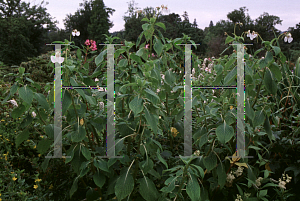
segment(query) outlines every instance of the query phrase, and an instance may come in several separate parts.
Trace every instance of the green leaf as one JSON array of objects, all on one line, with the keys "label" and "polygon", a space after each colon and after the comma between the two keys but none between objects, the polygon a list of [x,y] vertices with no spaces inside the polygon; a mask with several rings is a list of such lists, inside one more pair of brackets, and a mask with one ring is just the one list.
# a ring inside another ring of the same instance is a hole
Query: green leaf
[{"label": "green leaf", "polygon": [[26,140],[28,140],[29,134],[30,134],[27,128],[26,130],[25,130],[21,133],[16,136],[16,147],[18,148],[20,144]]},{"label": "green leaf", "polygon": [[86,97],[87,102],[94,106],[97,104],[95,98],[93,96],[89,96],[85,94],[85,99]]},{"label": "green leaf", "polygon": [[159,152],[159,148],[156,153],[158,158],[166,167],[168,170],[168,166],[166,162],[161,156]]},{"label": "green leaf", "polygon": [[163,44],[162,44],[160,39],[156,38],[155,44],[154,45],[154,49],[157,54],[158,58],[161,54],[163,49]]},{"label": "green leaf", "polygon": [[256,128],[254,127],[259,126],[264,123],[265,116],[263,112],[263,110],[259,110],[261,111],[256,111],[255,114],[255,118],[253,120],[253,127]]},{"label": "green leaf", "polygon": [[24,105],[20,105],[12,111],[11,115],[13,119],[20,117],[26,110],[26,107]]},{"label": "green leaf", "polygon": [[227,86],[232,82],[233,82],[234,78],[236,78],[237,74],[237,68],[236,66],[233,70],[228,73],[224,79],[224,85]]},{"label": "green leaf", "polygon": [[259,193],[259,197],[261,198],[266,196],[267,195],[267,191],[269,190],[260,190]]},{"label": "green leaf", "polygon": [[272,73],[268,67],[267,66],[266,71],[264,77],[264,83],[267,90],[270,94],[276,95],[277,89],[277,85],[272,74]]},{"label": "green leaf", "polygon": [[218,180],[218,184],[220,185],[220,189],[222,189],[224,186],[225,185],[227,176],[225,171],[224,166],[223,167],[220,163],[217,168]]},{"label": "green leaf", "polygon": [[92,159],[91,158],[91,153],[88,148],[84,147],[86,146],[81,146],[81,151],[84,157],[88,160]]},{"label": "green leaf", "polygon": [[127,59],[124,59],[120,60],[118,65],[119,67],[123,67],[127,66],[128,62]]},{"label": "green leaf", "polygon": [[271,45],[271,46],[275,53],[275,56],[277,56],[281,51],[280,47],[274,46]]},{"label": "green leaf", "polygon": [[33,120],[33,116],[32,118],[31,114],[28,113],[26,116],[26,119],[25,117],[20,125],[20,128],[24,128],[29,125],[30,125]]},{"label": "green leaf", "polygon": [[18,69],[20,76],[24,76],[23,75],[25,71],[25,68],[23,67],[19,67]]},{"label": "green leaf", "polygon": [[173,86],[175,82],[175,77],[173,73],[174,72],[172,72],[169,70],[165,72],[165,81],[168,85]]},{"label": "green leaf", "polygon": [[273,62],[269,67],[269,68],[274,76],[277,80],[278,81],[280,81],[282,78],[282,74],[280,69],[279,68],[278,64],[275,62]]},{"label": "green leaf", "polygon": [[106,178],[101,172],[97,171],[93,176],[94,183],[99,187],[102,188],[105,183],[106,179]]},{"label": "green leaf", "polygon": [[154,24],[162,28],[166,31],[166,29],[165,25],[161,22],[158,22]]},{"label": "green leaf", "polygon": [[186,189],[186,193],[188,194],[192,201],[199,201],[200,199],[200,188],[199,184],[195,175],[191,175],[191,177],[188,182],[187,185]]},{"label": "green leaf", "polygon": [[154,182],[147,177],[146,176],[143,178],[139,179],[139,184],[140,182],[139,188],[139,192],[146,201],[150,201],[157,200],[159,196],[159,192],[158,192],[154,183]]},{"label": "green leaf", "polygon": [[78,48],[76,54],[77,54],[77,58],[82,59],[82,53],[80,48]]},{"label": "green leaf", "polygon": [[150,127],[154,133],[155,135],[157,132],[157,126],[158,122],[156,122],[156,118],[155,120],[153,113],[152,115],[144,104],[145,112],[145,117],[148,125],[149,123]]},{"label": "green leaf", "polygon": [[147,158],[146,160],[140,162],[139,165],[140,169],[143,170],[144,174],[147,174],[152,168],[153,170],[153,165],[154,165],[153,161],[151,159]]},{"label": "green leaf", "polygon": [[50,139],[54,139],[54,124],[47,124],[49,125],[45,126],[45,130],[46,134]]},{"label": "green leaf", "polygon": [[246,101],[245,108],[245,113],[248,117],[248,119],[249,117],[252,121],[254,117],[254,111],[251,106],[248,99],[244,100]]},{"label": "green leaf", "polygon": [[269,52],[266,53],[265,60],[267,63],[268,63],[272,61],[273,60],[273,56],[272,52],[267,51]]},{"label": "green leaf", "polygon": [[50,147],[52,143],[52,141],[48,139],[44,139],[42,140],[38,143],[37,147],[36,147],[39,153],[42,154],[46,153],[49,148],[50,150]]},{"label": "green leaf", "polygon": [[204,178],[205,175],[203,170],[200,166],[193,164],[190,165],[195,168],[197,171],[198,169],[199,175],[200,173],[201,178]]},{"label": "green leaf", "polygon": [[[142,29],[145,31],[147,31],[148,30],[150,26],[149,25],[151,24],[148,23],[146,23],[142,25]],[[145,19],[145,18],[144,17],[144,19]],[[143,21],[143,20],[142,19],[142,21]]]},{"label": "green leaf", "polygon": [[220,65],[214,65],[214,70],[218,73],[216,74],[220,74],[223,70],[223,66],[219,64]]},{"label": "green leaf", "polygon": [[217,135],[219,141],[224,144],[228,142],[234,135],[234,129],[225,122],[224,123],[217,127],[216,131],[216,135]]},{"label": "green leaf", "polygon": [[156,93],[154,93],[151,89],[147,88],[144,90],[146,92],[150,95],[157,99],[159,102],[160,100],[159,96],[156,95]]},{"label": "green leaf", "polygon": [[72,132],[71,137],[72,141],[75,142],[79,142],[83,140],[86,136],[86,131],[83,127],[79,125],[79,129],[77,124],[76,126],[75,124],[76,130]]},{"label": "green leaf", "polygon": [[95,167],[96,167],[104,171],[109,173],[108,165],[107,162],[102,159],[98,160],[94,159],[94,163]]},{"label": "green leaf", "polygon": [[71,96],[68,90],[63,90],[62,105],[62,115],[64,115],[70,106],[72,102],[71,97]]},{"label": "green leaf", "polygon": [[269,119],[270,118],[266,117],[264,122],[264,126],[265,130],[267,132],[268,138],[271,140],[269,141],[275,140],[275,137],[272,133],[271,127],[270,126]]},{"label": "green leaf", "polygon": [[137,96],[129,103],[129,107],[133,112],[135,116],[141,112],[143,111],[143,99],[142,99]]},{"label": "green leaf", "polygon": [[139,64],[143,65],[144,63],[142,61],[140,57],[132,53],[131,55],[130,53],[130,58],[134,61],[135,61]]},{"label": "green leaf", "polygon": [[50,109],[49,108],[49,105],[44,95],[40,93],[34,93],[34,97],[40,106],[46,110]]},{"label": "green leaf", "polygon": [[266,58],[264,58],[259,61],[259,65],[260,69],[262,69],[268,65],[268,61],[267,63]]},{"label": "green leaf", "polygon": [[134,185],[134,180],[132,175],[128,173],[130,172],[129,171],[120,175],[116,182],[115,187],[114,186],[116,196],[118,200],[121,200],[125,198],[133,191]]},{"label": "green leaf", "polygon": [[217,159],[214,153],[212,152],[210,152],[209,156],[204,157],[203,162],[204,165],[207,169],[207,171],[211,171],[217,164]]},{"label": "green leaf", "polygon": [[255,52],[253,56],[254,57],[260,52],[266,48],[261,48]]},{"label": "green leaf", "polygon": [[72,186],[70,190],[70,198],[71,198],[73,194],[77,191],[78,186],[77,186],[79,175],[78,178],[77,176],[73,182]]},{"label": "green leaf", "polygon": [[98,65],[103,61],[104,57],[104,56],[107,52],[107,48],[106,50],[102,51],[95,59],[96,66],[100,66]]},{"label": "green leaf", "polygon": [[32,103],[33,97],[33,93],[31,89],[26,86],[25,86],[21,88],[20,88],[18,92],[20,97],[21,98],[28,104],[30,105]]},{"label": "green leaf", "polygon": [[237,58],[234,57],[230,59],[225,65],[225,70],[227,71],[231,66],[231,64],[232,66],[234,62],[237,61]]},{"label": "green leaf", "polygon": [[225,41],[225,44],[227,44],[235,40],[234,38],[228,35]]}]

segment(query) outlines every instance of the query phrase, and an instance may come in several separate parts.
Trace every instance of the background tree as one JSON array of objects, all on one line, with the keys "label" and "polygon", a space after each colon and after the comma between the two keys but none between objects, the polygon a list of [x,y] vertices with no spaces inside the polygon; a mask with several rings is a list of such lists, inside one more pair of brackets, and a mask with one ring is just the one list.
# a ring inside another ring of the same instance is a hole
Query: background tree
[{"label": "background tree", "polygon": [[[4,64],[9,65],[18,65],[24,61],[28,61],[28,57],[34,57],[39,55],[43,50],[45,44],[43,43],[46,37],[49,30],[56,30],[57,28],[55,24],[58,21],[52,22],[50,14],[46,12],[47,9],[42,7],[43,2],[38,6],[30,7],[30,3],[21,2],[21,0],[8,0],[5,2],[2,0],[0,2],[0,44],[1,48],[0,53],[0,60],[4,62]],[[47,1],[46,5],[49,3]]]},{"label": "background tree", "polygon": [[213,21],[210,21],[209,27],[213,27],[214,26]]},{"label": "background tree", "polygon": [[90,21],[91,22],[88,26],[88,30],[89,36],[90,37],[95,40],[97,44],[100,43],[104,43],[106,38],[103,34],[109,35],[109,29],[113,27],[113,23],[109,21],[109,14],[111,14],[112,15],[115,10],[110,8],[105,7],[103,0],[94,0],[92,4],[92,15]]}]

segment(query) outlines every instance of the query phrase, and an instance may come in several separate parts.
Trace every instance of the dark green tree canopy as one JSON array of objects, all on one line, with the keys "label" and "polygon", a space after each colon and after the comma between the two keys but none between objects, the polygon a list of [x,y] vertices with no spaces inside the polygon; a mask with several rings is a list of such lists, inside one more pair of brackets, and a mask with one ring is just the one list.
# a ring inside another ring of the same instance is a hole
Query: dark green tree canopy
[{"label": "dark green tree canopy", "polygon": [[[27,61],[27,57],[31,57],[38,56],[44,47],[45,46],[44,41],[47,34],[49,30],[56,30],[57,28],[55,24],[57,21],[53,22],[50,14],[46,12],[46,8],[42,7],[43,1],[40,5],[36,5],[30,8],[30,3],[21,2],[21,0],[8,0],[6,1],[0,0],[0,44],[1,48],[0,53],[0,60],[9,65],[19,65],[23,61]],[[47,1],[46,5],[49,3]]]}]

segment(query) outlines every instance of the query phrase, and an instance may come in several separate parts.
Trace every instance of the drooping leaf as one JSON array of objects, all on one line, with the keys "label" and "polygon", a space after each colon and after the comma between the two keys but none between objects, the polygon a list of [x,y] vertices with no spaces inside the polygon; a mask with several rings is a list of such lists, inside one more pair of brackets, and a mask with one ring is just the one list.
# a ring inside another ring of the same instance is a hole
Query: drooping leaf
[{"label": "drooping leaf", "polygon": [[21,88],[20,88],[18,92],[21,99],[23,99],[26,103],[30,105],[32,103],[33,97],[33,93],[31,89],[29,87],[25,86]]},{"label": "drooping leaf", "polygon": [[187,184],[186,191],[189,196],[190,197],[192,201],[199,201],[200,199],[200,187],[198,182],[196,176],[192,174],[190,179],[189,180]]},{"label": "drooping leaf", "polygon": [[27,128],[26,130],[25,130],[21,133],[16,136],[16,147],[18,148],[19,145],[26,140],[28,140],[29,134],[30,134]]},{"label": "drooping leaf", "polygon": [[137,96],[129,103],[129,107],[133,112],[135,116],[141,112],[143,111],[143,99],[142,99]]},{"label": "drooping leaf", "polygon": [[145,112],[145,117],[148,125],[149,123],[150,127],[155,134],[157,133],[157,127],[158,121],[157,123],[156,119],[153,114],[152,115],[144,104]]},{"label": "drooping leaf", "polygon": [[268,92],[274,95],[276,94],[277,90],[277,85],[275,81],[272,73],[268,67],[267,67],[265,72],[264,79],[264,83],[266,88]]},{"label": "drooping leaf", "polygon": [[147,177],[146,176],[140,179],[139,180],[140,185],[139,186],[139,192],[146,201],[150,201],[157,200],[159,196],[159,192],[158,192],[154,183],[154,182]]},{"label": "drooping leaf", "polygon": [[127,171],[122,174],[121,174],[117,180],[114,188],[117,199],[121,201],[123,199],[127,197],[132,191],[134,187],[134,183],[133,176]]},{"label": "drooping leaf", "polygon": [[228,142],[234,135],[234,129],[230,126],[224,121],[224,123],[217,127],[216,132],[217,137],[220,142],[224,144]]},{"label": "drooping leaf", "polygon": [[93,176],[94,183],[99,187],[102,188],[105,183],[106,179],[106,178],[100,171],[96,171],[96,172]]},{"label": "drooping leaf", "polygon": [[49,105],[44,95],[40,93],[35,93],[34,96],[35,99],[37,100],[38,104],[39,105],[46,110],[50,109],[49,108]]},{"label": "drooping leaf", "polygon": [[210,152],[210,154],[208,156],[204,157],[203,161],[204,165],[207,169],[207,171],[211,171],[216,165],[217,163],[217,159],[214,153],[212,152]]}]

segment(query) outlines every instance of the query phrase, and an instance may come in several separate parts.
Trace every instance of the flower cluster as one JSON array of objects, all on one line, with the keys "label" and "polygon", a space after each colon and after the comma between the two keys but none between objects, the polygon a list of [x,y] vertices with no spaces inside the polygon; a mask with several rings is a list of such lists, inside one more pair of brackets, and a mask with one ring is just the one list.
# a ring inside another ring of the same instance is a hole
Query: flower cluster
[{"label": "flower cluster", "polygon": [[173,137],[176,137],[179,132],[178,132],[176,128],[172,127],[171,128],[171,132]]},{"label": "flower cluster", "polygon": [[232,185],[232,183],[235,178],[235,177],[232,172],[232,170],[228,175],[227,173],[226,183],[226,187],[231,187]]},{"label": "flower cluster", "polygon": [[293,39],[291,35],[291,33],[287,33],[289,34],[286,33],[285,39],[284,37],[284,42],[287,42],[287,40],[289,44],[290,43],[294,40]]},{"label": "flower cluster", "polygon": [[194,155],[199,156],[200,156],[200,150],[196,150],[194,153]]},{"label": "flower cluster", "polygon": [[283,178],[283,179],[282,181],[280,177],[279,180],[279,184],[277,185],[281,188],[286,189],[285,185],[290,182],[291,182],[292,177],[289,177],[288,174],[284,175],[286,174],[282,174]]},{"label": "flower cluster", "polygon": [[259,187],[261,186],[261,181],[264,179],[262,177],[258,177],[260,178],[256,179],[256,186]]},{"label": "flower cluster", "polygon": [[237,171],[233,173],[237,176],[235,177],[237,177],[241,176],[243,172],[243,170],[244,168],[239,166],[237,170],[235,170]]},{"label": "flower cluster", "polygon": [[18,106],[17,102],[13,99],[8,101],[6,101],[12,103],[15,107],[19,107]]},{"label": "flower cluster", "polygon": [[74,29],[72,33],[73,36],[79,36],[80,35],[80,31],[77,31],[77,29]]},{"label": "flower cluster", "polygon": [[243,201],[241,197],[241,195],[237,194],[237,199],[234,200],[236,201]]},{"label": "flower cluster", "polygon": [[93,51],[97,50],[96,43],[96,41],[91,40],[87,39],[85,43],[85,45],[90,46],[89,48]]}]

